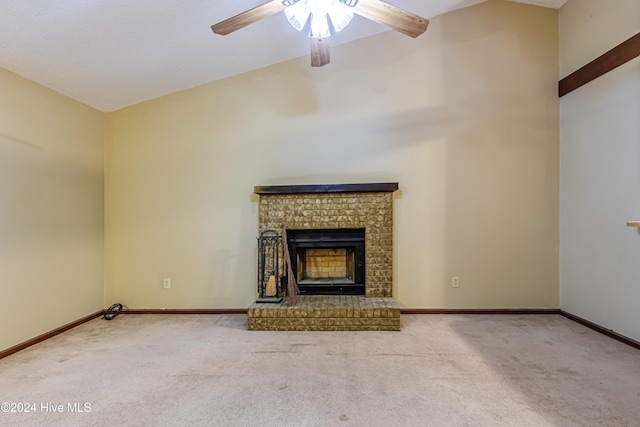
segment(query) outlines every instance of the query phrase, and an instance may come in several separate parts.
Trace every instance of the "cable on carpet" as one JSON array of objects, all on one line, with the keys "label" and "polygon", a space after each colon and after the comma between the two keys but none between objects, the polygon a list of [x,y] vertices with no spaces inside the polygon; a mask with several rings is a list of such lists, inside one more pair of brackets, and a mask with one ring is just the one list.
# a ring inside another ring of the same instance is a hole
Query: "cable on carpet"
[{"label": "cable on carpet", "polygon": [[111,320],[117,316],[122,312],[123,306],[122,304],[118,303],[111,305],[108,309],[106,309],[104,314],[103,317],[105,320]]}]

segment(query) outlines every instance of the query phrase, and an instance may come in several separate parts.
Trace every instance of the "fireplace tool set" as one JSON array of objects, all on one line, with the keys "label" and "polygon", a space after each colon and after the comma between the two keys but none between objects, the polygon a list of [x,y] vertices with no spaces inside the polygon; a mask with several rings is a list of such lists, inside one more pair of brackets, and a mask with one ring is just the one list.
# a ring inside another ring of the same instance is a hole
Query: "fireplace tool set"
[{"label": "fireplace tool set", "polygon": [[282,300],[283,289],[282,280],[283,279],[281,262],[282,258],[282,239],[276,230],[264,230],[258,239],[258,253],[259,257],[258,264],[258,275],[259,297],[256,302],[259,303],[280,303]]}]

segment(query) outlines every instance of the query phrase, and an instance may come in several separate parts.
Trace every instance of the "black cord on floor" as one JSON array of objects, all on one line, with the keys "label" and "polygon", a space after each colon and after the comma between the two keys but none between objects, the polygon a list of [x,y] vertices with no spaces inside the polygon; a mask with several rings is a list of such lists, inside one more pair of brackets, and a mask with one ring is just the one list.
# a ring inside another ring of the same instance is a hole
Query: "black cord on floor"
[{"label": "black cord on floor", "polygon": [[111,320],[121,313],[122,309],[123,309],[123,305],[119,303],[116,303],[111,306],[107,309],[106,309],[104,314],[103,317],[105,320]]}]

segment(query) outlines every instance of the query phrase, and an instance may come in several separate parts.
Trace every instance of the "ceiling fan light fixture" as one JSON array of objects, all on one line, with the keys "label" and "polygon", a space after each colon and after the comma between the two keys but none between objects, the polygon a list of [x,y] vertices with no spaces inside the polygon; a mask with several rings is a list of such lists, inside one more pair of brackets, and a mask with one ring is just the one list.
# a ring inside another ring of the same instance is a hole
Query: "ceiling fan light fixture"
[{"label": "ceiling fan light fixture", "polygon": [[329,9],[328,14],[332,24],[335,32],[339,32],[348,25],[353,17],[353,13],[350,7],[345,6],[343,3],[337,0],[332,0],[333,4],[331,8]]},{"label": "ceiling fan light fixture", "polygon": [[299,31],[301,31],[309,18],[311,13],[309,9],[306,4],[306,0],[303,0],[291,5],[287,7],[284,11],[285,15],[292,27]]},{"label": "ceiling fan light fixture", "polygon": [[310,20],[309,38],[328,38],[331,34],[331,30],[329,24],[330,19],[335,32],[339,32],[351,21],[353,14],[350,7],[346,6],[341,0],[300,0],[286,7],[284,11],[287,18],[290,23],[296,30],[301,31],[306,24]]},{"label": "ceiling fan light fixture", "polygon": [[322,39],[327,38],[331,35],[327,16],[326,14],[322,15],[316,15],[312,13],[311,16],[310,28],[309,33],[309,37],[312,38]]}]

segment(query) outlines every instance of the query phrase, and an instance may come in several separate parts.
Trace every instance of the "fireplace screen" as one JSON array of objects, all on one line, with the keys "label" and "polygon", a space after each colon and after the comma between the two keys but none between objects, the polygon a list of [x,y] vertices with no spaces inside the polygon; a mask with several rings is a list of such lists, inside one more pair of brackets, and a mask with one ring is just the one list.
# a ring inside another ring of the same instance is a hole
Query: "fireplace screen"
[{"label": "fireplace screen", "polygon": [[365,229],[315,229],[287,230],[289,251],[291,255],[293,272],[296,277],[301,294],[350,295],[365,295]]}]

